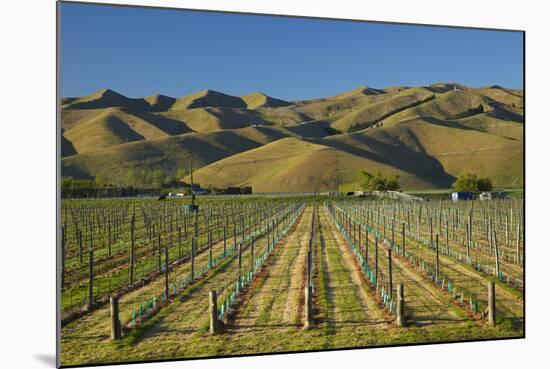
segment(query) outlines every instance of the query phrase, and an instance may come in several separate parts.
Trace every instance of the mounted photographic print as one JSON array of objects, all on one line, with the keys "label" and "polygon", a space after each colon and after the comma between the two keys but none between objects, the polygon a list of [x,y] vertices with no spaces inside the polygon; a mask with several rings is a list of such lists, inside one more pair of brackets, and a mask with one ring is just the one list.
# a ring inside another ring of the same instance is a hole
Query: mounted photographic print
[{"label": "mounted photographic print", "polygon": [[64,367],[438,343],[524,337],[524,31],[515,31],[130,6],[59,2],[58,7],[58,168],[58,361]]}]

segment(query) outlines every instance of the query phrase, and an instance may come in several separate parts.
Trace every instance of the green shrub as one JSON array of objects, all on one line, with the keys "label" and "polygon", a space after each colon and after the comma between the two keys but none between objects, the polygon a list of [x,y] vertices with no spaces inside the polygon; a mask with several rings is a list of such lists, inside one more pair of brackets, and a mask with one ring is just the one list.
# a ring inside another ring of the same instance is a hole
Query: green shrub
[{"label": "green shrub", "polygon": [[479,178],[474,174],[464,174],[459,176],[453,184],[453,188],[457,191],[462,192],[476,192],[491,191],[493,187],[492,182],[490,178]]},{"label": "green shrub", "polygon": [[359,171],[362,178],[361,185],[362,189],[366,191],[379,191],[400,190],[401,188],[399,184],[399,174],[390,174],[386,176],[379,171],[374,175],[368,172],[364,171]]}]

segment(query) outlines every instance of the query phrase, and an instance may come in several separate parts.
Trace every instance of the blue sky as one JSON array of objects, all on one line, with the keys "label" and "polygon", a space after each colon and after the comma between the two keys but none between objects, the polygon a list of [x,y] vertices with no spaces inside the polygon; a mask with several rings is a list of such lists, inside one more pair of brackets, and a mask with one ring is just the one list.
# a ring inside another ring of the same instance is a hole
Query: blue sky
[{"label": "blue sky", "polygon": [[235,95],[242,95],[255,91],[261,91],[271,96],[290,100],[329,96],[363,85],[380,88],[398,85],[421,85],[439,82],[456,82],[475,87],[496,84],[512,88],[523,88],[523,35],[518,32],[508,32],[357,22],[246,15],[63,3],[61,7],[61,93],[63,97],[87,95],[102,88],[110,88],[130,97],[140,97],[158,93],[178,97],[207,88]]}]

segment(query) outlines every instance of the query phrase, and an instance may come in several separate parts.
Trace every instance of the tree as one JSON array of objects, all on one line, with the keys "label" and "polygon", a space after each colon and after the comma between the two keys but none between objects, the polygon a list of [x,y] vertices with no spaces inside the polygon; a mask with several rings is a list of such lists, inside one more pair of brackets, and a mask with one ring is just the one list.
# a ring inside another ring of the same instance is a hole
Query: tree
[{"label": "tree", "polygon": [[70,176],[64,176],[61,180],[61,185],[62,189],[84,188],[94,188],[95,184],[94,180],[88,179],[76,179]]},{"label": "tree", "polygon": [[491,191],[493,187],[492,185],[492,181],[488,177],[486,178],[482,178],[478,179],[478,190],[481,191]]},{"label": "tree", "polygon": [[137,175],[135,170],[133,169],[129,169],[126,175],[126,185],[129,186],[133,187],[137,187]]},{"label": "tree", "polygon": [[362,178],[361,187],[366,191],[381,191],[400,190],[399,180],[400,176],[396,173],[390,174],[386,176],[381,172],[379,171],[374,175],[368,172],[364,171],[359,171]]},{"label": "tree", "polygon": [[453,188],[457,191],[462,192],[473,192],[492,191],[492,181],[488,178],[479,178],[474,174],[464,174],[459,176],[453,184]]},{"label": "tree", "polygon": [[162,170],[158,169],[155,169],[151,174],[151,180],[153,187],[158,188],[160,188],[166,179],[166,175]]},{"label": "tree", "polygon": [[105,186],[111,183],[108,177],[104,172],[100,171],[96,173],[95,177],[95,181],[96,185],[101,186]]},{"label": "tree", "polygon": [[137,186],[140,188],[146,188],[150,187],[151,183],[151,178],[150,174],[147,170],[141,169],[137,174]]}]

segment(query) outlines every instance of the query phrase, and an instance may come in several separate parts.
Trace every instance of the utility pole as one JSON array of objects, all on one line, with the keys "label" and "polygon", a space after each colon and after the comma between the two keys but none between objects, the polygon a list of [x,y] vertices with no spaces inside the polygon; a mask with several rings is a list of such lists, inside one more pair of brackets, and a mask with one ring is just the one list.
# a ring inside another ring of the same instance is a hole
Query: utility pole
[{"label": "utility pole", "polygon": [[194,282],[194,274],[195,254],[197,250],[198,246],[197,244],[199,235],[198,218],[198,207],[195,203],[195,197],[193,175],[193,167],[192,152],[193,151],[189,150],[190,166],[191,193],[192,199],[192,203],[190,209],[192,211],[194,222],[194,236],[192,237],[191,248],[191,281]]},{"label": "utility pole", "polygon": [[337,194],[339,190],[339,174],[338,165],[337,152],[335,148],[333,148],[334,153],[335,167],[335,188],[334,190]]},{"label": "utility pole", "polygon": [[192,152],[193,151],[189,150],[190,164],[190,169],[191,191],[192,201],[191,206],[191,210],[193,214],[194,222],[194,236],[197,241],[199,236],[198,217],[198,205],[196,205],[196,199],[194,187],[193,172],[193,165]]},{"label": "utility pole", "polygon": [[193,171],[193,165],[192,152],[193,151],[189,150],[190,164],[190,173],[191,187],[192,205],[192,209],[195,209],[195,194],[194,190]]}]

